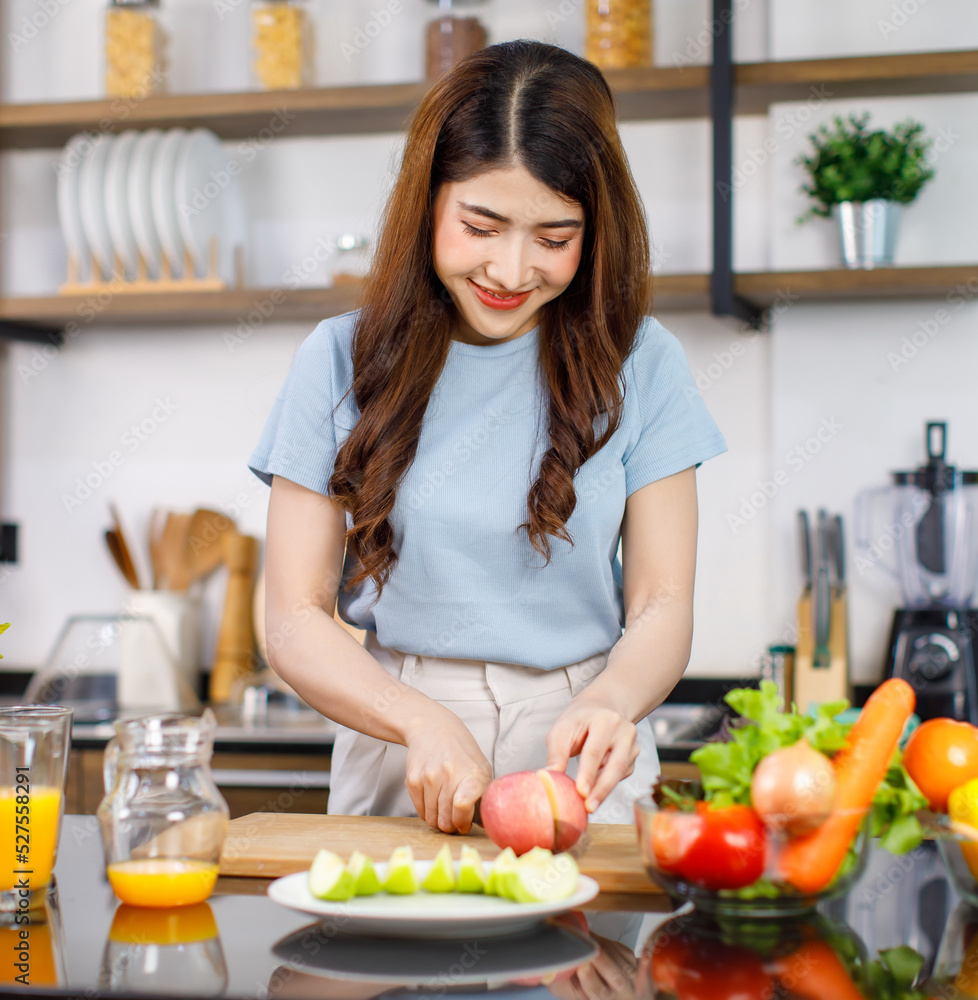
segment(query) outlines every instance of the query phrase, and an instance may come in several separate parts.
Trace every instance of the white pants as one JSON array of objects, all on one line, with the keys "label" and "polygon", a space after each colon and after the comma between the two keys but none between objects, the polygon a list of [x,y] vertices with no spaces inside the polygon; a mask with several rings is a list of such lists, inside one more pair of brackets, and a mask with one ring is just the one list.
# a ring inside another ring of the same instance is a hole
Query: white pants
[{"label": "white pants", "polygon": [[[380,647],[375,634],[368,632],[365,647],[390,675],[452,710],[469,729],[497,776],[522,770],[537,769],[546,765],[546,734],[566,706],[606,666],[608,653],[602,653],[566,667],[550,670],[481,661],[424,657]],[[399,744],[390,744],[340,726],[333,746],[328,814],[354,815],[417,816],[405,784],[407,749]],[[636,797],[647,793],[660,770],[651,724],[644,718],[637,726],[639,754],[633,773],[616,787],[589,819],[599,823],[633,823],[633,804]],[[396,711],[397,686],[391,685],[387,706]],[[577,758],[570,762],[567,773],[576,777]]]}]

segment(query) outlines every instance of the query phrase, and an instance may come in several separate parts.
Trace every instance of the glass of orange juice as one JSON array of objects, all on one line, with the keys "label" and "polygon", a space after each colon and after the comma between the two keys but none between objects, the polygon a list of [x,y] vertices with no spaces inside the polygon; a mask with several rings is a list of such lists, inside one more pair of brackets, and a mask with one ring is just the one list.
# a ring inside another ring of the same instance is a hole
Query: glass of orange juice
[{"label": "glass of orange juice", "polygon": [[106,794],[97,810],[105,854],[107,875],[114,891],[122,902],[136,907],[163,908],[194,905],[208,899],[216,881],[221,850],[229,816],[227,804],[214,783],[209,766],[216,729],[216,716],[208,709],[199,717],[165,713],[118,721],[104,757],[104,779]]},{"label": "glass of orange juice", "polygon": [[47,889],[51,882],[64,806],[64,793],[70,749],[72,708],[32,705],[0,708],[0,922],[19,924],[29,920],[30,913],[43,907]]}]

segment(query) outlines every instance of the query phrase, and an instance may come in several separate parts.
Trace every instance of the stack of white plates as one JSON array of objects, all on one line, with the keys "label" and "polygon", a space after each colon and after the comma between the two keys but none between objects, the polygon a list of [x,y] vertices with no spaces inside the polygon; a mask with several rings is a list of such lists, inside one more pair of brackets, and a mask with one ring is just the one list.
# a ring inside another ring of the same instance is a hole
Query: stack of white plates
[{"label": "stack of white plates", "polygon": [[[229,284],[235,283],[235,248],[245,246],[245,212],[240,180],[217,136],[208,129],[127,131],[117,135],[82,133],[71,138],[64,150],[58,168],[58,210],[65,242],[77,261],[79,281],[112,279],[116,257],[121,261],[127,281],[137,278],[138,258],[141,253],[150,279],[160,278],[164,259],[168,260],[171,278],[205,278],[208,274],[210,244],[215,237],[219,248],[217,275]],[[192,263],[192,273],[184,266],[187,255]],[[97,272],[93,275],[89,264],[94,260]]]}]

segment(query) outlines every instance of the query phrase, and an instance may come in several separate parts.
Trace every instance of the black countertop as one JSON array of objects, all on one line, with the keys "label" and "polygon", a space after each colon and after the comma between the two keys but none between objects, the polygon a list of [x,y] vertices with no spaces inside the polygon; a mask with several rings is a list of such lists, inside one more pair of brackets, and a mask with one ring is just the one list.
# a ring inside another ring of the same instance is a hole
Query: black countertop
[{"label": "black countertop", "polygon": [[439,943],[345,936],[341,928],[280,906],[264,896],[265,880],[220,879],[209,902],[181,911],[121,910],[105,878],[97,823],[92,816],[66,816],[62,832],[49,925],[31,925],[26,988],[12,985],[17,972],[11,959],[14,929],[0,931],[0,990],[74,997],[131,996],[322,997],[425,996],[492,991],[493,998],[564,998],[667,997],[753,1000],[800,997],[828,1000],[971,995],[963,978],[952,992],[879,992],[864,985],[859,993],[825,987],[840,970],[857,979],[872,977],[870,966],[883,950],[906,944],[918,953],[926,975],[940,966],[952,982],[962,964],[978,966],[978,912],[959,904],[933,845],[926,844],[901,860],[875,850],[865,874],[845,898],[825,904],[815,920],[729,921],[721,927],[687,912],[663,912],[667,899],[655,896],[599,896],[586,916],[589,932],[574,915],[513,937],[465,939]]}]

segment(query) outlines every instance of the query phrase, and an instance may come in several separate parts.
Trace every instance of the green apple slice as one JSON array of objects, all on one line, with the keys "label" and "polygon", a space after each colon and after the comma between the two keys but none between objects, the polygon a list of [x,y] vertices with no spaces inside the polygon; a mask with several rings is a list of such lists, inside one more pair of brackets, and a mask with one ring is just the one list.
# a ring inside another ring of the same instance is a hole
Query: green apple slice
[{"label": "green apple slice", "polygon": [[375,894],[382,888],[381,883],[376,873],[372,859],[356,849],[351,856],[347,864],[347,868],[354,880],[354,895],[359,896],[370,896]]},{"label": "green apple slice", "polygon": [[525,854],[520,857],[519,862],[521,864],[527,863],[534,864],[548,864],[553,860],[554,856],[551,850],[537,846],[533,848]]},{"label": "green apple slice", "polygon": [[348,900],[354,893],[354,879],[340,857],[332,851],[321,849],[314,858],[308,874],[308,884],[311,894],[319,899],[334,901]]},{"label": "green apple slice", "polygon": [[437,854],[432,867],[422,883],[422,888],[429,892],[436,893],[442,893],[454,891],[457,887],[458,881],[455,874],[452,856],[448,845],[444,845]]},{"label": "green apple slice", "polygon": [[561,901],[573,895],[577,888],[579,880],[579,870],[576,861],[568,854],[562,853],[547,861],[531,859],[528,856],[520,859],[515,868],[507,877],[508,886],[511,890],[512,896],[517,902],[528,903],[549,903]]},{"label": "green apple slice", "polygon": [[468,845],[463,845],[461,849],[461,860],[458,881],[458,891],[465,893],[482,893],[486,892],[487,877],[484,865],[478,850]]},{"label": "green apple slice", "polygon": [[388,863],[387,873],[383,887],[389,894],[408,895],[417,892],[420,887],[415,871],[413,852],[409,846],[395,848]]},{"label": "green apple slice", "polygon": [[492,863],[486,888],[486,894],[508,897],[506,881],[508,873],[515,869],[517,862],[517,857],[512,848],[508,847],[496,857]]}]

